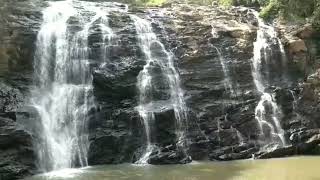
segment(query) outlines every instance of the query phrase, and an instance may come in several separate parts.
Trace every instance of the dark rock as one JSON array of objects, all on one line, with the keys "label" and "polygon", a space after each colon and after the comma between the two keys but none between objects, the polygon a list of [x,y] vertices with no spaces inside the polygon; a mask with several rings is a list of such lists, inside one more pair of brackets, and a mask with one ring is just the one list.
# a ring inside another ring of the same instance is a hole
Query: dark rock
[{"label": "dark rock", "polygon": [[19,128],[18,124],[11,119],[5,118],[0,117],[0,160],[1,158],[0,167],[0,180],[10,180],[23,178],[23,177],[34,174],[36,171],[36,159],[34,153],[33,147],[32,138],[29,133]]},{"label": "dark rock", "polygon": [[253,144],[241,144],[239,145],[232,146],[228,146],[218,149],[215,150],[211,152],[210,151],[209,158],[211,160],[228,161],[232,160],[241,159],[247,159],[252,157],[252,155],[258,151],[260,149]]},{"label": "dark rock", "polygon": [[320,134],[316,134],[309,138],[305,141],[297,144],[296,145],[292,145],[280,148],[277,148],[272,150],[268,152],[263,153],[257,156],[257,158],[263,159],[270,158],[276,158],[289,156],[298,155],[309,155],[316,154],[320,153],[318,151],[319,147],[318,146],[320,142]]},{"label": "dark rock", "polygon": [[154,114],[155,119],[154,124],[151,125],[154,127],[152,133],[153,133],[155,137],[154,142],[160,145],[160,147],[163,147],[176,143],[177,139],[176,135],[176,131],[177,125],[175,124],[177,121],[175,118],[175,113],[173,109],[169,109],[165,107],[160,106],[158,107],[154,107],[160,110]]},{"label": "dark rock", "polygon": [[[115,112],[102,110],[105,114],[96,117],[96,122],[91,121],[90,130],[90,140],[91,142],[89,150],[88,160],[90,165],[117,163],[132,162],[136,156],[135,151],[140,147],[144,145],[145,139],[143,128],[139,118],[137,112],[131,109],[121,110],[119,112]],[[106,119],[103,122],[102,119]]]},{"label": "dark rock", "polygon": [[[89,123],[90,139],[91,143],[90,145],[88,158],[90,165],[115,163],[132,162],[136,159],[138,148],[145,146],[145,133],[143,129],[143,125],[135,108],[137,105],[137,87],[136,89],[137,76],[145,64],[142,53],[137,43],[134,26],[129,17],[124,14],[112,14],[110,18],[110,26],[117,34],[117,38],[112,46],[108,47],[108,54],[106,54],[107,59],[102,59],[95,54],[100,54],[101,47],[94,48],[97,52],[91,54],[91,59],[95,61],[100,60],[100,64],[107,62],[105,66],[98,66],[93,73],[94,94],[96,98],[97,107],[97,111],[91,119]],[[96,44],[101,44],[101,39],[98,31],[94,33],[98,33],[89,37],[89,41],[92,47]]]},{"label": "dark rock", "polygon": [[[184,164],[189,163],[192,161],[191,157],[186,155],[186,153],[182,150],[170,150],[170,148],[166,147],[166,148],[159,150],[156,151],[151,154],[148,160],[148,163],[151,164],[157,165],[164,164]],[[175,146],[170,146],[173,147]]]},{"label": "dark rock", "polygon": [[[283,66],[278,42],[269,45],[273,50],[272,61],[263,63],[261,69],[267,90],[274,98],[282,111],[280,122],[285,131],[285,135],[292,145],[284,147],[277,147],[270,151],[264,150],[260,144],[261,133],[255,115],[255,110],[261,94],[256,90],[252,76],[253,41],[255,41],[258,21],[247,8],[233,7],[228,10],[215,7],[186,5],[180,2],[176,4],[172,2],[166,12],[161,14],[159,8],[155,8],[150,11],[144,8],[131,10],[131,13],[152,17],[152,25],[156,34],[160,40],[173,55],[173,59],[181,78],[181,85],[185,93],[186,104],[188,108],[188,121],[184,147],[177,146],[176,121],[174,110],[168,104],[169,97],[168,86],[162,74],[160,66],[154,65],[151,72],[155,80],[152,97],[157,103],[152,107],[155,119],[151,127],[153,135],[151,141],[156,147],[147,162],[153,164],[180,164],[189,163],[191,159],[198,160],[210,159],[222,161],[251,158],[253,153],[259,158],[281,157],[298,154],[314,154],[319,148],[319,139],[320,113],[319,97],[320,73],[316,59],[317,53],[311,54],[307,62],[306,56],[310,49],[316,52],[319,47],[311,42],[313,50],[309,46],[309,42],[295,38],[285,43],[288,54],[288,67]],[[91,51],[89,57],[93,78],[94,93],[97,109],[90,111],[89,134],[90,143],[89,158],[89,165],[113,163],[135,162],[142,156],[146,147],[146,137],[142,121],[137,111],[139,96],[137,88],[137,77],[145,64],[145,56],[139,47],[133,22],[126,13],[116,12],[109,15],[109,24],[117,36],[110,44],[105,54],[101,56],[102,42],[101,28],[96,22],[90,30],[88,41]],[[5,24],[1,18],[0,37],[0,78],[11,86],[0,84],[0,172],[8,179],[16,179],[33,173],[34,161],[31,135],[18,125],[23,122],[24,127],[29,127],[29,123],[33,121],[34,125],[30,130],[34,136],[38,135],[35,131],[39,122],[37,115],[32,108],[21,107],[31,87],[36,34],[41,23],[41,8],[47,4],[40,0],[10,1],[6,0],[1,2],[0,16],[4,13]],[[220,60],[223,59],[228,68],[232,90],[225,87],[225,76]],[[81,27],[75,18],[68,21],[71,32],[80,31]],[[164,54],[159,50],[159,44],[152,43],[153,56],[161,60]],[[308,39],[312,30],[308,27],[295,35]],[[306,81],[299,85],[302,80]]]},{"label": "dark rock", "polygon": [[[15,112],[20,107],[18,107],[23,100],[23,97],[19,90],[13,88],[6,85],[2,83],[0,83],[0,112],[5,113],[9,113],[6,115],[10,116],[10,112]],[[15,117],[11,117],[14,118],[15,120]]]},{"label": "dark rock", "polygon": [[21,104],[23,100],[23,97],[20,91],[2,83],[0,83],[0,148],[0,179],[9,180],[22,178],[26,176],[31,175],[35,173],[36,165],[35,166],[36,161],[35,154],[33,148],[32,137],[28,132],[24,130],[23,126],[16,122],[16,113]]}]

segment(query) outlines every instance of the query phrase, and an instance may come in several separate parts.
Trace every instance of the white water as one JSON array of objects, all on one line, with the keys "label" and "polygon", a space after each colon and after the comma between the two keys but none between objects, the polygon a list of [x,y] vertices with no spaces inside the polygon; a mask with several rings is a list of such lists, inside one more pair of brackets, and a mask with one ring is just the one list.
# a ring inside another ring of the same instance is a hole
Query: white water
[{"label": "white water", "polygon": [[[213,46],[218,54],[219,60],[222,67],[222,68],[224,75],[224,87],[226,91],[231,92],[229,93],[233,96],[236,96],[236,93],[233,86],[232,81],[230,74],[230,69],[229,71],[228,63],[224,57],[223,56],[220,49],[214,46]],[[214,38],[217,37],[217,34],[214,28],[213,28],[211,32],[211,33]]]},{"label": "white water", "polygon": [[[266,88],[265,84],[268,83],[264,81],[261,70],[263,61],[268,64],[272,57],[268,54],[273,52],[270,46],[270,41],[274,43],[278,43],[283,58],[285,57],[285,53],[281,43],[273,27],[266,24],[263,21],[259,16],[258,12],[252,12],[258,20],[259,26],[257,33],[257,39],[254,45],[253,71],[252,72],[255,84],[258,91],[262,94],[259,102],[255,110],[255,117],[259,124],[261,133],[265,136],[263,137],[267,139],[264,129],[265,126],[267,126],[270,132],[271,136],[270,138],[271,142],[276,142],[280,145],[285,146],[286,142],[284,135],[284,131],[281,126],[279,119],[281,117],[282,113],[277,104],[270,93],[266,92]],[[271,112],[267,111],[267,107],[271,107]],[[284,61],[287,59],[281,59]]]},{"label": "white water", "polygon": [[217,124],[217,128],[218,138],[219,146],[221,146],[221,138],[220,134],[221,130],[222,130],[220,125],[220,121],[218,119]]},{"label": "white water", "polygon": [[233,87],[231,78],[229,70],[227,63],[225,59],[221,53],[221,51],[216,47],[214,47],[216,50],[218,54],[220,63],[221,64],[224,75],[224,86],[226,91],[230,92],[231,95],[235,96],[235,91]]},{"label": "white water", "polygon": [[292,106],[294,113],[296,111],[298,102],[298,98],[296,94],[293,90],[290,90],[290,92],[293,98]]},{"label": "white water", "polygon": [[[47,171],[71,168],[77,166],[88,166],[87,153],[89,145],[87,128],[88,116],[89,111],[95,108],[93,96],[92,78],[89,59],[90,49],[88,46],[88,38],[90,34],[90,28],[99,21],[103,36],[103,43],[106,39],[109,41],[113,35],[112,30],[108,27],[107,16],[110,9],[110,3],[98,4],[90,2],[71,0],[61,1],[49,2],[49,6],[43,12],[43,22],[37,38],[37,47],[34,66],[35,70],[35,77],[37,81],[37,86],[32,93],[31,103],[37,110],[40,116],[42,129],[41,132],[41,141],[37,144],[39,163],[39,168],[43,171]],[[76,20],[80,30],[73,32],[69,29],[69,19]]]},{"label": "white water", "polygon": [[[145,131],[147,138],[147,148],[142,158],[136,163],[146,163],[155,146],[152,141],[152,126],[155,120],[154,113],[160,110],[159,108],[173,108],[175,113],[175,117],[177,121],[176,133],[178,138],[178,146],[184,146],[184,135],[187,116],[186,115],[186,108],[184,100],[184,95],[182,90],[180,87],[180,80],[179,75],[173,64],[173,57],[171,53],[167,51],[162,43],[158,40],[156,35],[152,29],[151,22],[134,15],[130,15],[131,19],[134,21],[139,41],[139,45],[145,56],[146,64],[141,72],[139,73],[137,85],[140,94],[139,99],[139,105],[137,108],[145,127]],[[162,75],[167,84],[170,92],[170,98],[166,103],[153,97],[153,86],[155,82],[152,72],[156,67],[160,67]],[[152,49],[153,45],[157,47],[156,52]],[[160,102],[161,107],[157,107]],[[161,55],[157,54],[160,50]]]}]

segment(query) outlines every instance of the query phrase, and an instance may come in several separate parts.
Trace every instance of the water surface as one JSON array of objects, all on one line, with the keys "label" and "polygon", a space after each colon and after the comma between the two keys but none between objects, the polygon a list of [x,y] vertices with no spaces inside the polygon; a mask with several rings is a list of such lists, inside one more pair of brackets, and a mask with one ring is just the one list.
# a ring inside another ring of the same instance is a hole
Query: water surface
[{"label": "water surface", "polygon": [[112,165],[91,167],[80,169],[70,169],[58,171],[42,175],[38,175],[27,179],[28,180],[79,180],[138,180],[320,180],[320,174],[319,166],[320,162],[320,157],[296,157],[292,158],[275,159],[265,160],[250,160],[226,162],[193,162],[192,164],[184,165],[168,165],[156,166],[150,165],[146,166],[130,165],[132,164]]}]

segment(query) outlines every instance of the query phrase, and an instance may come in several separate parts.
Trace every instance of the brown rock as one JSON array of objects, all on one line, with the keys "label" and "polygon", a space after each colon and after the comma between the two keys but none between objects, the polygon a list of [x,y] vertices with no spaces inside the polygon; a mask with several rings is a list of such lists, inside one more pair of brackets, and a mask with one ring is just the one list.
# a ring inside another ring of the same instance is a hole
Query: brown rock
[{"label": "brown rock", "polygon": [[288,43],[288,47],[290,54],[296,54],[302,52],[306,52],[307,50],[307,48],[305,42],[301,39],[290,39]]},{"label": "brown rock", "polygon": [[313,28],[311,24],[307,24],[305,25],[300,29],[298,31],[296,35],[297,36],[302,39],[306,39],[310,38],[314,35],[316,31]]}]

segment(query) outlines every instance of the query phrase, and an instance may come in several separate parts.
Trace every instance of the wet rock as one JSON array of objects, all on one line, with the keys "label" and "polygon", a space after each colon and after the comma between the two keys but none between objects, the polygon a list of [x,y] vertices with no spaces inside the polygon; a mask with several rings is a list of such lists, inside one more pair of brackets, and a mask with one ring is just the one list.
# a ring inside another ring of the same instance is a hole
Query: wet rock
[{"label": "wet rock", "polygon": [[[89,132],[90,146],[88,154],[88,160],[90,165],[130,162],[135,162],[136,154],[139,148],[145,145],[145,136],[143,124],[136,109],[138,92],[136,87],[137,77],[145,64],[142,53],[138,46],[134,26],[129,17],[125,14],[112,14],[110,18],[110,26],[117,34],[112,46],[107,47],[108,53],[105,60],[94,54],[101,54],[101,47],[94,47],[96,53],[91,55],[91,60],[99,62],[95,65],[95,70],[93,73],[93,79],[94,93],[96,100],[97,110],[93,115],[89,123]],[[102,39],[97,35],[93,35],[90,40],[93,47],[96,44],[101,44]]]},{"label": "wet rock", "polygon": [[260,149],[253,144],[239,144],[241,145],[229,146],[225,147],[212,151],[209,155],[209,159],[212,160],[227,161],[239,159],[247,159],[252,157],[252,155],[258,151]]},{"label": "wet rock", "polygon": [[255,157],[259,159],[276,158],[290,156],[295,155],[296,150],[294,146],[286,146],[288,147],[277,148],[269,152],[266,152],[260,155],[259,155]]},{"label": "wet rock", "polygon": [[[193,159],[204,159],[211,155],[211,151],[219,146],[233,146],[239,143],[239,139],[235,130],[231,130],[234,126],[244,137],[255,137],[256,132],[246,128],[256,126],[256,121],[254,118],[254,110],[257,97],[255,93],[245,93],[254,88],[250,67],[253,49],[252,43],[256,37],[255,18],[248,13],[248,11],[238,9],[233,9],[229,11],[222,10],[218,8],[196,7],[185,5],[177,5],[174,10],[169,10],[174,17],[177,27],[172,27],[169,23],[163,22],[162,29],[167,32],[167,37],[164,41],[168,42],[169,37],[169,46],[174,47],[183,88],[186,93],[186,99],[187,105],[195,116],[190,116],[189,121],[188,130],[189,152]],[[226,63],[230,70],[231,82],[236,91],[233,95],[224,85],[224,75],[221,64],[221,58],[225,59]],[[219,57],[218,48],[223,57]],[[219,125],[222,130],[217,133]],[[195,21],[189,21],[194,17]],[[178,42],[178,44],[170,43],[172,42]],[[185,23],[187,19],[189,23]]]},{"label": "wet rock", "polygon": [[237,153],[224,154],[218,157],[218,160],[225,161],[237,160],[242,159],[247,159],[251,158],[253,153],[257,151],[257,149],[256,148],[253,148]]},{"label": "wet rock", "polygon": [[23,101],[23,97],[19,90],[16,89],[2,83],[0,83],[0,160],[0,179],[6,180],[19,179],[24,177],[35,173],[36,165],[36,160],[32,140],[32,136],[28,132],[24,130],[23,126],[16,122],[16,113],[17,109],[21,106],[21,102]]},{"label": "wet rock", "polygon": [[[33,137],[30,132],[26,130],[17,115],[26,99],[32,81],[33,59],[36,36],[38,30],[41,23],[41,8],[45,3],[36,0],[31,3],[31,1],[9,1],[5,0],[0,2],[0,39],[1,43],[0,48],[0,121],[0,180],[7,180],[21,179],[25,177],[36,173],[36,159],[33,144]],[[30,122],[27,117],[23,121]]]},{"label": "wet rock", "polygon": [[261,154],[256,157],[262,159],[270,158],[274,158],[290,156],[297,155],[302,155],[300,154],[307,155],[317,154],[319,153],[318,151],[320,140],[320,135],[318,134],[316,134],[304,141],[297,144],[279,148],[276,148],[267,152]]},{"label": "wet rock", "polygon": [[184,164],[189,163],[192,161],[191,157],[186,155],[186,153],[182,150],[172,150],[169,148],[165,148],[163,149],[162,149],[152,153],[149,158],[148,161],[149,164],[159,165],[162,164]]},{"label": "wet rock", "polygon": [[[155,135],[152,140],[158,147],[151,155],[148,162],[152,164],[162,164],[187,163],[191,161],[189,155],[196,160],[210,159],[223,161],[249,158],[255,153],[261,158],[281,157],[298,153],[303,154],[311,153],[319,146],[317,128],[320,124],[319,87],[319,73],[315,71],[311,61],[306,60],[309,44],[306,40],[312,36],[313,31],[308,25],[294,32],[279,29],[288,56],[289,73],[286,82],[279,77],[284,71],[279,50],[275,51],[272,62],[262,67],[268,67],[270,73],[263,73],[268,85],[276,87],[268,88],[283,111],[281,123],[292,146],[278,148],[269,152],[263,151],[259,153],[259,139],[261,135],[255,116],[255,108],[261,95],[256,91],[252,76],[253,43],[256,37],[257,20],[248,9],[237,7],[225,9],[215,7],[186,5],[178,1],[170,5],[165,13],[159,13],[162,8],[153,8],[152,13],[144,8],[132,10],[131,13],[137,13],[142,16],[147,15],[152,17],[154,30],[161,41],[173,54],[173,58],[181,76],[181,85],[185,92],[186,104],[188,108],[188,119],[186,139],[188,147],[184,149],[176,146],[177,140],[175,115],[172,108],[160,108],[162,103],[168,104],[169,95],[162,76],[156,76],[160,68],[154,68],[154,76],[157,82],[154,86],[154,98],[160,101],[158,109],[155,113],[155,122],[152,128]],[[89,45],[92,52],[89,57],[92,69],[94,92],[97,108],[90,113],[89,132],[90,142],[89,165],[112,163],[135,162],[142,155],[146,145],[146,136],[141,118],[137,111],[139,95],[136,85],[137,77],[145,64],[145,58],[139,46],[134,25],[126,13],[111,13],[109,18],[111,27],[117,36],[108,48],[106,58],[100,56],[102,47],[102,34],[97,24],[90,30]],[[5,135],[0,140],[0,149],[10,145],[14,149],[9,152],[10,156],[20,158],[22,152],[26,161],[10,160],[0,152],[0,159],[7,163],[4,167],[0,162],[0,172],[13,179],[30,173],[31,163],[30,135],[23,130],[17,128],[18,124],[14,122],[19,105],[24,99],[23,94],[29,90],[32,79],[32,65],[34,54],[36,34],[41,23],[41,8],[45,3],[35,0],[36,7],[30,8],[30,1],[19,1],[16,8],[10,5],[10,24],[0,28],[0,40],[5,45],[0,45],[0,77],[16,88],[0,85],[0,114],[3,118]],[[229,69],[231,89],[225,87],[226,80],[220,60],[224,60]],[[68,23],[75,32],[81,27],[71,18]],[[295,108],[290,90],[295,90],[297,97]],[[297,87],[297,79],[307,80],[301,87]],[[160,58],[163,54],[156,52],[155,56]],[[158,44],[153,44],[151,48],[158,49]],[[276,44],[272,44],[270,48],[278,48]],[[29,117],[25,122],[29,122],[34,119]],[[24,149],[21,153],[16,149]],[[23,118],[28,118],[27,112]],[[26,139],[21,143],[21,138]]]},{"label": "wet rock", "polygon": [[178,127],[176,123],[177,121],[175,118],[175,114],[174,109],[163,107],[160,106],[160,107],[155,108],[160,110],[154,113],[154,117],[155,121],[154,121],[152,134],[155,136],[154,142],[160,145],[160,147],[163,147],[174,143],[177,142],[177,138],[176,129]]},{"label": "wet rock", "polygon": [[34,0],[31,3],[31,0],[19,1],[11,1],[5,0],[1,2],[0,23],[1,23],[0,34],[0,41],[2,42],[0,46],[0,79],[2,79],[11,85],[17,88],[26,92],[28,91],[28,87],[32,81],[31,76],[33,68],[33,61],[35,45],[36,35],[39,28],[41,24],[41,9],[46,3],[42,1]]},{"label": "wet rock", "polygon": [[203,160],[208,159],[209,145],[209,140],[206,139],[201,136],[196,139],[192,141],[194,142],[189,143],[188,148],[188,155],[190,155],[191,156],[193,160]]},{"label": "wet rock", "polygon": [[0,117],[0,160],[1,158],[0,167],[0,179],[7,180],[19,179],[29,175],[35,174],[36,170],[36,161],[35,154],[33,148],[32,138],[30,134],[19,127],[19,125],[11,119]]},{"label": "wet rock", "polygon": [[131,109],[124,109],[117,112],[109,111],[111,110],[101,110],[105,113],[95,117],[96,119],[91,121],[90,130],[90,135],[89,140],[91,141],[89,151],[88,158],[89,164],[93,165],[104,164],[116,163],[133,162],[136,150],[140,147],[144,145],[145,141],[145,137],[143,127],[139,118],[137,112]]}]

